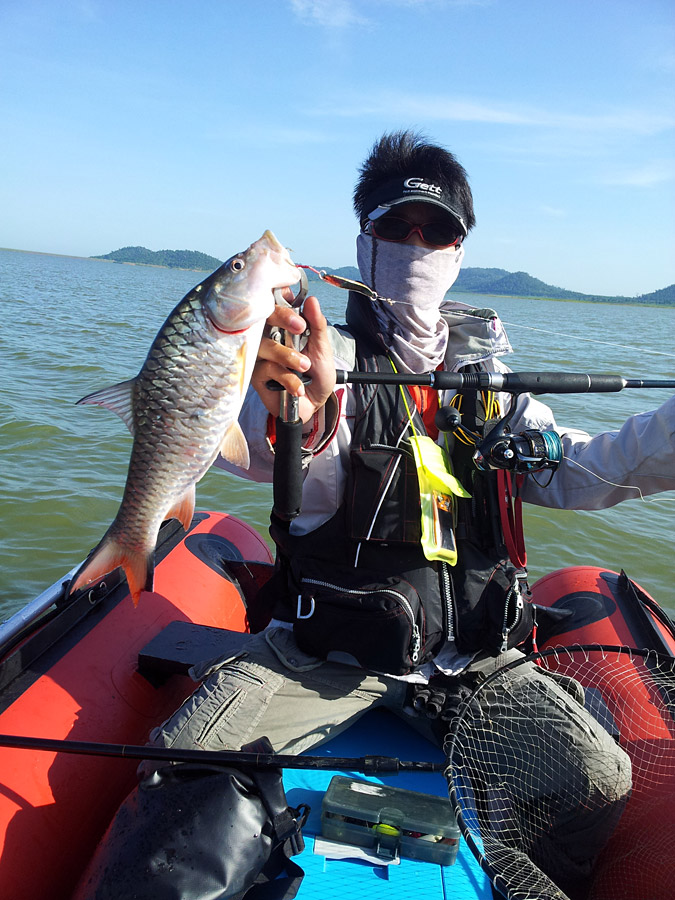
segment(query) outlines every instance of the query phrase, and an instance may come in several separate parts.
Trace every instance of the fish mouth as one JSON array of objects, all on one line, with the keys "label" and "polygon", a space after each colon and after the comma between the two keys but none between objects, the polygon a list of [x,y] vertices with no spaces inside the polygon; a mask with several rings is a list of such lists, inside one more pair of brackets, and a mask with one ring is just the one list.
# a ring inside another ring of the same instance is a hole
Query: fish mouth
[{"label": "fish mouth", "polygon": [[288,252],[271,230],[267,229],[256,244],[265,243],[271,251],[275,251]]},{"label": "fish mouth", "polygon": [[263,253],[267,253],[274,264],[279,266],[286,267],[287,273],[282,282],[278,283],[275,287],[283,287],[290,286],[297,283],[300,279],[300,272],[291,258],[288,249],[282,244],[271,230],[267,229],[259,240],[252,244],[250,248]]}]

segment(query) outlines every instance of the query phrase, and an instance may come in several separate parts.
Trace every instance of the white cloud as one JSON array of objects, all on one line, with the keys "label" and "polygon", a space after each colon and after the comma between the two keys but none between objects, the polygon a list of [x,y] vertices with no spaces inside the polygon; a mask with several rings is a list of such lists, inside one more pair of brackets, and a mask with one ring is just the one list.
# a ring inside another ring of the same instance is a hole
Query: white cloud
[{"label": "white cloud", "polygon": [[485,6],[494,5],[495,0],[372,0],[377,6],[393,6],[414,8],[431,7],[447,7],[453,8],[467,6]]},{"label": "white cloud", "polygon": [[675,52],[671,51],[650,57],[644,61],[646,67],[654,71],[671,75],[675,70]]},{"label": "white cloud", "polygon": [[374,25],[374,20],[363,13],[364,7],[370,7],[373,14],[381,14],[383,8],[401,7],[414,9],[453,8],[468,6],[483,6],[492,5],[496,0],[371,0],[367,2],[363,0],[290,0],[291,9],[304,23],[328,28],[343,29],[353,26]]},{"label": "white cloud", "polygon": [[367,20],[357,12],[350,0],[290,0],[292,10],[300,19],[309,24],[313,24],[331,28],[344,28],[354,25],[361,25],[366,24]]},{"label": "white cloud", "polygon": [[362,97],[342,98],[341,103],[327,103],[322,113],[347,117],[377,117],[399,120],[403,118],[414,121],[452,121],[524,126],[587,132],[624,132],[645,135],[652,135],[675,127],[675,115],[625,108],[597,114],[593,112],[568,112],[564,110],[544,109],[526,105],[511,105],[507,103],[478,100],[459,100],[442,96],[424,96],[382,92],[365,102]]},{"label": "white cloud", "polygon": [[298,127],[291,127],[269,122],[259,122],[221,123],[215,120],[202,130],[202,139],[216,145],[226,141],[230,142],[235,141],[243,145],[259,147],[264,146],[272,147],[297,145],[304,146],[330,143],[336,140],[335,134],[325,129],[314,129]]},{"label": "white cloud", "polygon": [[562,208],[545,205],[540,207],[540,212],[547,216],[554,218],[563,218],[567,216],[567,211]]},{"label": "white cloud", "polygon": [[638,187],[651,188],[675,180],[675,160],[659,160],[646,163],[644,165],[627,170],[619,171],[607,174],[600,179],[601,183],[612,186]]}]

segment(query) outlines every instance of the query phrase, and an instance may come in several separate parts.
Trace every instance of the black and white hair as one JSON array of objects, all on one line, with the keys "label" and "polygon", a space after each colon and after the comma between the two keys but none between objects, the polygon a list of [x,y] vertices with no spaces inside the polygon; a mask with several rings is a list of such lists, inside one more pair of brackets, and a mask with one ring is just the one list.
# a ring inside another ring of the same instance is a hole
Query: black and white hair
[{"label": "black and white hair", "polygon": [[408,130],[401,130],[383,135],[373,146],[368,156],[360,168],[353,198],[355,212],[362,226],[370,211],[368,200],[374,191],[393,178],[422,177],[432,180],[443,188],[444,193],[453,198],[457,208],[461,212],[468,232],[475,224],[472,193],[469,186],[467,173],[452,153],[440,146],[429,142],[424,135]]}]

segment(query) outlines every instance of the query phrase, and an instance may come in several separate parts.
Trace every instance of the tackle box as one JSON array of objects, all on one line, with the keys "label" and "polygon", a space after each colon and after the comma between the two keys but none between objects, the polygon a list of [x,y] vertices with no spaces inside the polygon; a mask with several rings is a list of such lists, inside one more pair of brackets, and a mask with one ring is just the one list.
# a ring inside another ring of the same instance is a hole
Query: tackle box
[{"label": "tackle box", "polygon": [[322,835],[327,839],[373,849],[384,860],[391,861],[399,856],[444,865],[453,865],[457,854],[460,834],[449,799],[342,776],[333,776],[322,802]]}]

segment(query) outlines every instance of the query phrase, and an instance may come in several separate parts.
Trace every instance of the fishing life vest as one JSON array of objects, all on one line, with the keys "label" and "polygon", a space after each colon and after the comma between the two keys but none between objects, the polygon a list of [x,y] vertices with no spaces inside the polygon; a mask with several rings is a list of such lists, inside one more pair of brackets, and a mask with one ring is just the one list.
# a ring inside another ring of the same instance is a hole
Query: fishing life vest
[{"label": "fishing life vest", "polygon": [[[352,663],[387,674],[406,674],[433,658],[450,639],[460,652],[494,655],[525,640],[531,632],[531,619],[521,586],[525,576],[508,561],[500,528],[496,479],[476,469],[471,459],[473,449],[456,444],[452,465],[472,497],[457,500],[455,538],[458,554],[456,565],[426,559],[421,544],[420,491],[410,440],[412,419],[416,435],[426,435],[425,425],[407,389],[388,385],[354,385],[356,409],[344,501],[331,519],[307,535],[291,535],[286,524],[272,517],[270,532],[277,546],[277,572],[269,586],[276,594],[275,617],[292,623],[296,640],[304,651],[323,658]],[[387,355],[358,339],[356,369],[367,372],[392,371]],[[466,394],[463,424],[473,432],[483,427],[473,391]]]}]

